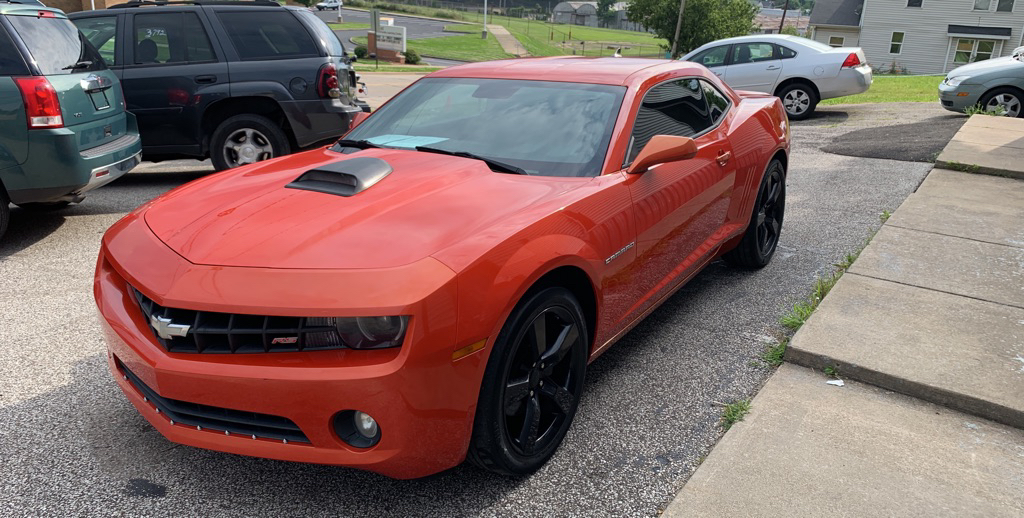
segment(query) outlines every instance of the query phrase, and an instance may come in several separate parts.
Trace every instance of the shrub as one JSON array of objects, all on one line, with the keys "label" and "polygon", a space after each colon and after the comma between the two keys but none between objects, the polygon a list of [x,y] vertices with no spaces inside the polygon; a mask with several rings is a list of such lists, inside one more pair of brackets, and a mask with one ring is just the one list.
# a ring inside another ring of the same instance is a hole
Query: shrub
[{"label": "shrub", "polygon": [[362,45],[357,45],[353,50],[354,55],[359,59],[365,59],[368,55],[368,50],[366,46]]},{"label": "shrub", "polygon": [[411,49],[406,49],[408,50],[404,53],[405,57],[405,63],[413,65],[419,64],[421,62],[421,58],[419,54],[415,50]]}]

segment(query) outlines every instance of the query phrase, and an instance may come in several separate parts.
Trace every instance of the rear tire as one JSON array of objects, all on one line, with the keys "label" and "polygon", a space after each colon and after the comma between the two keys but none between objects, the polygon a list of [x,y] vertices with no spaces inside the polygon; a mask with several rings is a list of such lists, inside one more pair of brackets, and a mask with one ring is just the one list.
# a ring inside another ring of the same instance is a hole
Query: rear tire
[{"label": "rear tire", "polygon": [[504,475],[527,475],[542,467],[556,451],[568,430],[576,413],[582,389],[590,343],[581,306],[569,290],[559,287],[550,287],[529,295],[517,305],[501,330],[487,364],[482,384],[467,459],[477,466]]},{"label": "rear tire", "polygon": [[222,122],[212,134],[210,148],[210,157],[215,169],[219,171],[253,163],[289,154],[291,152],[288,137],[281,128],[267,117],[253,114],[244,114],[231,117]]},{"label": "rear tire", "polygon": [[1024,93],[1017,89],[1010,87],[1000,87],[987,92],[980,98],[979,103],[985,110],[992,111],[1000,107],[1005,111],[1005,116],[1020,118],[1024,117]]},{"label": "rear tire", "polygon": [[782,101],[787,114],[790,120],[805,120],[813,114],[819,101],[814,89],[807,83],[798,82],[789,84],[778,91],[777,95]]},{"label": "rear tire", "polygon": [[7,229],[10,217],[10,201],[4,187],[0,184],[0,237],[1,239]]},{"label": "rear tire", "polygon": [[762,179],[749,225],[737,247],[723,255],[723,259],[731,265],[743,268],[757,269],[762,268],[770,262],[777,248],[783,222],[785,199],[785,170],[779,159],[773,159],[769,165]]}]

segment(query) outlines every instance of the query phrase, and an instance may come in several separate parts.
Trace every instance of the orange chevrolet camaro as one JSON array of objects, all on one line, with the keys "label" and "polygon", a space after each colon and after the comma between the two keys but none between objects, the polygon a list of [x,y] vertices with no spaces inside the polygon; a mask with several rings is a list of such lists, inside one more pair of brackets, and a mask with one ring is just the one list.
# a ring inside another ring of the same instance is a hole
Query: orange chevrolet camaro
[{"label": "orange chevrolet camaro", "polygon": [[779,99],[765,94],[733,91],[700,65],[680,61],[560,57],[470,64],[441,70],[414,82],[333,145],[204,177],[147,203],[114,225],[104,236],[95,278],[95,293],[109,348],[109,364],[122,390],[142,415],[168,439],[182,444],[251,456],[354,467],[398,478],[423,477],[467,460],[502,474],[527,474],[541,467],[555,452],[575,417],[587,365],[716,257],[745,269],[766,266],[775,252],[783,219],[790,126]]}]

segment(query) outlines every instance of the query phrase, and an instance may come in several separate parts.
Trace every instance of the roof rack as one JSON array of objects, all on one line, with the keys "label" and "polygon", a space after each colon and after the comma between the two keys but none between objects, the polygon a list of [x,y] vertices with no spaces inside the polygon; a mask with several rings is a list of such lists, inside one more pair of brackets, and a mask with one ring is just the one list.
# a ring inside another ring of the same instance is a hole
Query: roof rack
[{"label": "roof rack", "polygon": [[134,0],[129,2],[110,6],[107,8],[128,8],[148,6],[189,5],[226,6],[224,5],[253,6],[268,6],[279,7],[283,5],[271,0]]}]

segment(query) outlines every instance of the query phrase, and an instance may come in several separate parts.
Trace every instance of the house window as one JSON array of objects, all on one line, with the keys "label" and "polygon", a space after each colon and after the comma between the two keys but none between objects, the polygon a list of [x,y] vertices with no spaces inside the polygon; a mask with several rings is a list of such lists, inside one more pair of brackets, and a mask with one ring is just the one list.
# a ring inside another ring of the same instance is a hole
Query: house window
[{"label": "house window", "polygon": [[991,6],[991,0],[975,0],[974,10],[979,10],[988,11]]},{"label": "house window", "polygon": [[890,50],[890,54],[900,54],[902,46],[904,39],[904,32],[893,32],[891,37]]},{"label": "house window", "polygon": [[954,57],[954,64],[965,64],[990,59],[993,54],[996,41],[990,40],[958,39],[956,47],[956,51]]},{"label": "house window", "polygon": [[830,36],[828,44],[832,47],[843,47],[845,43],[845,37],[835,36]]},{"label": "house window", "polygon": [[907,7],[921,8],[923,0],[908,0]]},{"label": "house window", "polygon": [[998,0],[996,11],[999,12],[1012,12],[1014,5],[1014,0]]}]

